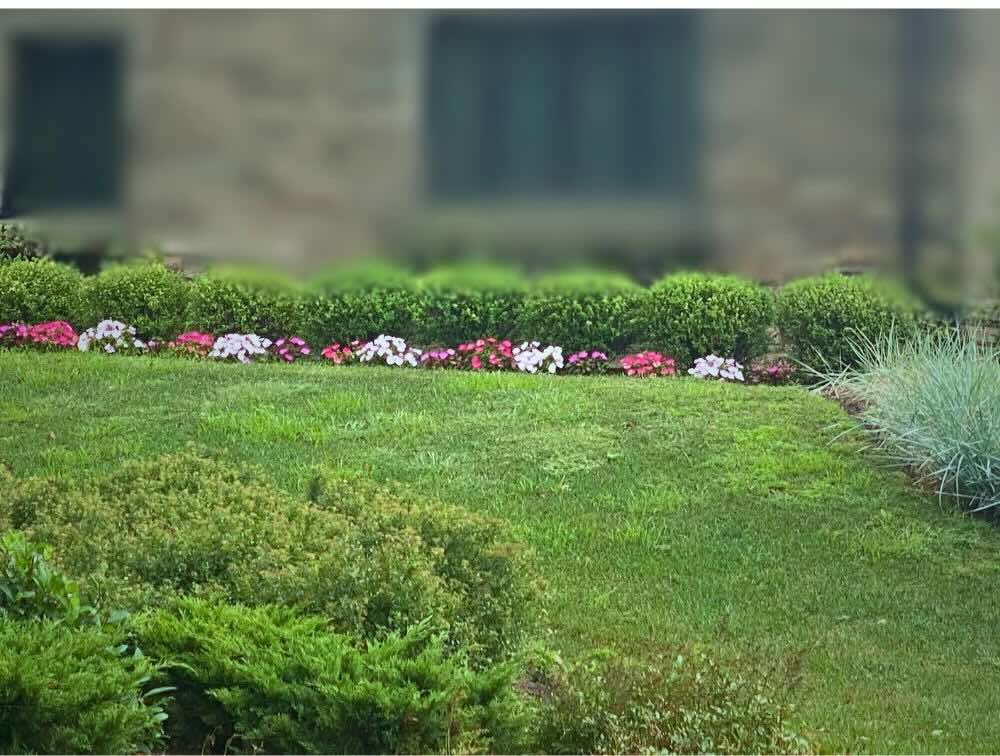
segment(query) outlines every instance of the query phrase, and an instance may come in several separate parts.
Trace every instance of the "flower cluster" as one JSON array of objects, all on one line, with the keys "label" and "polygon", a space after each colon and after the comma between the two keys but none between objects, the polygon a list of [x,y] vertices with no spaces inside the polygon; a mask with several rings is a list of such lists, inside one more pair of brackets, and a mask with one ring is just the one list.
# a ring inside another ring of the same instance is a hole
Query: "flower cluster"
[{"label": "flower cluster", "polygon": [[93,349],[109,354],[122,353],[141,354],[147,350],[147,344],[137,337],[135,327],[116,320],[106,319],[101,321],[94,327],[88,329],[78,336],[77,347],[82,353]]},{"label": "flower cluster", "polygon": [[268,350],[272,343],[269,339],[253,334],[241,334],[231,333],[220,337],[215,341],[208,356],[213,359],[226,360],[236,360],[242,363],[249,363],[253,361],[266,359],[268,355]]},{"label": "flower cluster", "polygon": [[520,371],[529,373],[546,372],[554,374],[563,367],[564,363],[561,347],[548,345],[543,348],[539,341],[524,342],[512,350],[514,366]]},{"label": "flower cluster", "polygon": [[696,359],[694,366],[687,371],[690,375],[701,378],[716,378],[720,380],[724,380],[740,382],[744,382],[743,366],[732,358],[723,358],[714,354],[710,354],[705,357]]},{"label": "flower cluster", "polygon": [[415,368],[419,363],[419,359],[422,354],[421,350],[409,347],[402,338],[390,336],[382,334],[361,346],[357,353],[359,361],[367,363],[376,360],[383,362],[389,366],[397,366],[408,365]]},{"label": "flower cluster", "polygon": [[173,352],[177,354],[186,355],[197,357],[207,357],[215,342],[215,338],[212,334],[196,331],[189,331],[179,335],[173,340],[167,343],[167,347]]},{"label": "flower cluster", "polygon": [[790,382],[795,374],[797,368],[787,360],[779,359],[774,361],[755,361],[750,365],[749,382],[753,384],[763,384],[778,385]]},{"label": "flower cluster", "polygon": [[459,358],[458,363],[461,367],[475,371],[485,370],[494,371],[510,369],[513,362],[513,353],[512,342],[508,340],[499,340],[495,338],[486,338],[460,344],[457,348]]},{"label": "flower cluster", "polygon": [[27,343],[29,330],[27,326],[23,323],[9,323],[0,326],[0,346],[6,346],[10,347],[17,346]]},{"label": "flower cluster", "polygon": [[320,351],[320,355],[323,359],[333,364],[345,364],[354,361],[356,355],[356,351],[362,344],[358,341],[354,341],[349,344],[341,344],[337,342],[333,342]]},{"label": "flower cluster", "polygon": [[676,367],[674,359],[653,351],[646,351],[624,356],[621,361],[621,366],[627,376],[634,377],[670,376],[676,375]]},{"label": "flower cluster", "polygon": [[602,373],[607,372],[608,368],[608,357],[604,352],[598,351],[589,351],[583,350],[569,355],[565,361],[564,373],[572,374],[587,375]]},{"label": "flower cluster", "polygon": [[420,356],[420,365],[431,369],[440,368],[455,368],[460,366],[460,357],[457,351],[451,348],[432,349],[424,351]]},{"label": "flower cluster", "polygon": [[280,338],[273,343],[271,347],[272,352],[281,360],[288,363],[294,362],[297,359],[310,355],[311,349],[305,341],[298,336]]},{"label": "flower cluster", "polygon": [[77,342],[77,334],[69,323],[62,321],[49,321],[32,325],[28,330],[28,338],[33,345],[67,348],[73,348]]}]

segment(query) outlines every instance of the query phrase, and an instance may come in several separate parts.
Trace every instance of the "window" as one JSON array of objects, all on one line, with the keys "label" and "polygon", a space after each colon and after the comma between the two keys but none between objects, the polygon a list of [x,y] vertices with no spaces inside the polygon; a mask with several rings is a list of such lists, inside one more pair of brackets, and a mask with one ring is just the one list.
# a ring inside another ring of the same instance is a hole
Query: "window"
[{"label": "window", "polygon": [[121,121],[121,55],[117,45],[105,42],[32,39],[15,39],[12,49],[12,121],[10,125],[2,213],[6,216],[52,210],[107,208],[116,205],[120,198],[122,145],[123,131]]},{"label": "window", "polygon": [[502,198],[534,196],[606,196],[653,194],[689,195],[694,188],[698,137],[696,13],[689,11],[652,12],[473,15],[437,18],[431,32],[427,114],[429,178],[433,196],[447,198]]}]

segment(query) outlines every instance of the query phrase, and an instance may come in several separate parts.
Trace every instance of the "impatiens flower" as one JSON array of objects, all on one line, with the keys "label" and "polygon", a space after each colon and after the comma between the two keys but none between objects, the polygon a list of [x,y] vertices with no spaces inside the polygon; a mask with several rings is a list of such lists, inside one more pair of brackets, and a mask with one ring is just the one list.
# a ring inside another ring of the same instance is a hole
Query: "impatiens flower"
[{"label": "impatiens flower", "polygon": [[500,340],[490,337],[460,344],[457,348],[457,358],[456,363],[460,366],[476,371],[483,370],[494,371],[507,370],[513,368],[513,354],[512,343],[508,340]]},{"label": "impatiens flower", "polygon": [[356,356],[356,352],[362,345],[360,341],[355,340],[349,344],[341,344],[337,342],[333,342],[322,350],[320,354],[323,359],[333,364],[345,364],[353,361]]},{"label": "impatiens flower", "polygon": [[796,371],[796,366],[785,360],[779,359],[773,362],[763,361],[754,361],[750,367],[749,382],[755,384],[764,384],[779,385],[791,381]]},{"label": "impatiens flower", "polygon": [[27,326],[23,323],[9,323],[0,326],[0,347],[6,346],[11,347],[22,345],[29,341],[29,331]]},{"label": "impatiens flower", "polygon": [[220,337],[216,340],[208,356],[213,359],[226,360],[235,360],[245,364],[254,361],[261,361],[266,359],[268,355],[268,350],[272,343],[269,339],[253,334],[239,334],[231,333]]},{"label": "impatiens flower", "polygon": [[97,326],[88,329],[78,336],[77,348],[84,352],[94,349],[99,349],[108,354],[122,353],[141,354],[147,350],[147,344],[137,337],[135,328],[117,320],[106,319],[99,322]]},{"label": "impatiens flower", "polygon": [[566,358],[563,373],[586,375],[606,372],[608,367],[608,359],[606,353],[599,351],[592,351],[583,350],[571,354]]},{"label": "impatiens flower", "polygon": [[305,341],[298,336],[280,338],[271,345],[272,352],[282,361],[288,363],[294,362],[297,359],[306,357],[311,354],[311,349]]},{"label": "impatiens flower", "polygon": [[690,375],[701,378],[715,378],[725,381],[743,382],[744,378],[742,365],[732,358],[723,358],[714,354],[710,354],[705,357],[696,359],[694,366],[687,371]]},{"label": "impatiens flower", "polygon": [[422,351],[408,346],[402,338],[390,336],[383,334],[361,346],[356,353],[360,362],[378,361],[390,366],[407,366],[414,367],[418,366]]},{"label": "impatiens flower", "polygon": [[561,347],[549,345],[544,347],[537,341],[524,342],[512,350],[513,360],[515,366],[519,371],[531,373],[542,371],[554,374],[563,367],[564,363]]},{"label": "impatiens flower", "polygon": [[50,347],[71,348],[77,344],[77,335],[73,328],[66,321],[49,321],[33,325],[28,330],[28,338],[31,343],[39,346]]},{"label": "impatiens flower", "polygon": [[626,376],[633,377],[672,376],[676,374],[676,367],[674,359],[654,351],[646,351],[627,355],[621,359],[621,366]]},{"label": "impatiens flower", "polygon": [[167,347],[173,352],[177,354],[201,357],[207,357],[215,342],[215,338],[212,334],[196,331],[189,331],[179,335],[172,341],[167,343]]},{"label": "impatiens flower", "polygon": [[455,349],[450,348],[446,349],[435,349],[425,350],[420,356],[420,363],[423,367],[432,368],[450,368],[459,366],[460,360],[458,353]]}]

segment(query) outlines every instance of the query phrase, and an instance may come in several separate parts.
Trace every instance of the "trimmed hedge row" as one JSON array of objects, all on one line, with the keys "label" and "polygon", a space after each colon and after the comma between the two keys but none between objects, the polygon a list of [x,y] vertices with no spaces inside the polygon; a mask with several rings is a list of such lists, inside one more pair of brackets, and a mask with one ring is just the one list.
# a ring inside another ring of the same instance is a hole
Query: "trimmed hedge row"
[{"label": "trimmed hedge row", "polygon": [[646,289],[623,277],[586,271],[553,275],[528,282],[511,269],[481,266],[443,268],[416,279],[389,268],[347,268],[341,277],[329,272],[303,286],[277,274],[237,268],[216,268],[190,279],[157,263],[115,266],[86,279],[70,267],[44,259],[0,260],[0,322],[65,320],[81,328],[108,317],[130,323],[147,337],[168,339],[186,329],[222,333],[256,333],[273,337],[300,333],[311,343],[347,342],[389,333],[429,346],[451,344],[487,336],[558,343],[566,350],[594,349],[620,353],[634,349],[657,349],[689,365],[696,356],[713,353],[748,361],[769,351],[776,326],[786,350],[803,362],[839,366],[849,360],[849,341],[854,329],[872,337],[893,327],[901,336],[915,331],[920,307],[901,290],[870,278],[829,275],[792,281],[774,295],[768,289],[739,277],[693,272],[671,274]]}]

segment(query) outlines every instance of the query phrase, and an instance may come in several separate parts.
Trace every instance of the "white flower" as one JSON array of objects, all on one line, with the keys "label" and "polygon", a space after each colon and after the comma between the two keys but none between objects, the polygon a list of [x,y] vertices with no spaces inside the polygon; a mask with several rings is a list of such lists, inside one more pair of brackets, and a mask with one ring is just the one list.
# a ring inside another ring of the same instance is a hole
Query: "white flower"
[{"label": "white flower", "polygon": [[696,377],[705,378],[711,377],[726,380],[744,382],[744,376],[742,369],[742,365],[732,358],[724,358],[711,354],[705,357],[696,359],[694,366],[688,370],[689,374]]},{"label": "white flower", "polygon": [[362,345],[356,353],[360,362],[370,362],[377,359],[390,366],[398,366],[409,365],[414,367],[418,366],[418,359],[421,354],[421,350],[409,347],[403,338],[381,334],[373,340]]},{"label": "white flower", "polygon": [[148,348],[146,343],[135,337],[136,329],[118,321],[105,319],[101,321],[94,327],[88,329],[81,334],[77,342],[77,348],[81,351],[90,351],[91,347],[98,346],[106,353],[111,354],[115,353],[120,349],[128,351],[144,351]]}]

